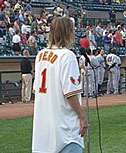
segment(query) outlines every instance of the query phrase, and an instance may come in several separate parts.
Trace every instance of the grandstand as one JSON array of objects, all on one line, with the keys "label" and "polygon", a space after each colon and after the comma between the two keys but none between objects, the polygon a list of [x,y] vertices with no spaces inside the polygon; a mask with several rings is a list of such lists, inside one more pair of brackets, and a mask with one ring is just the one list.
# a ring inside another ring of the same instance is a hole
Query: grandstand
[{"label": "grandstand", "polygon": [[[80,48],[80,41],[85,33],[86,31],[86,26],[94,25],[94,29],[99,21],[100,22],[104,25],[102,26],[109,25],[110,21],[109,16],[109,11],[112,6],[114,6],[116,13],[116,25],[118,25],[122,20],[123,22],[123,12],[126,7],[126,3],[119,3],[113,2],[110,4],[107,3],[103,4],[98,3],[96,0],[90,0],[86,1],[78,0],[62,0],[61,2],[54,0],[56,1],[48,0],[32,0],[32,1],[31,8],[32,6],[31,19],[35,14],[39,15],[43,15],[40,13],[44,12],[45,14],[43,24],[45,21],[46,23],[45,18],[51,17],[51,19],[53,19],[54,13],[54,8],[58,7],[58,3],[62,3],[62,9],[65,10],[67,5],[68,6],[70,7],[70,13],[77,10],[78,6],[80,6],[81,5],[85,13],[82,24],[83,24],[83,27],[76,27],[75,36],[75,43],[71,46],[71,50],[76,53]],[[0,77],[3,76],[0,81],[5,82],[8,80],[16,81],[20,83],[20,73],[11,75],[10,73],[6,72],[6,75],[3,74],[3,71],[7,71],[9,70],[16,71],[14,70],[19,71],[20,69],[20,62],[22,58],[23,58],[22,53],[18,55],[14,55],[13,48],[12,35],[9,33],[8,24],[6,26],[2,27],[0,25],[0,65],[1,75]],[[36,48],[37,52],[42,49],[46,47],[48,43],[48,31],[42,31],[43,36],[41,40],[37,34],[36,40],[37,46]],[[122,47],[117,47],[117,49],[121,57],[122,62],[122,66],[126,66],[126,47],[124,46],[120,46]],[[123,81],[124,85],[126,81],[125,76],[126,76],[125,71],[125,67],[120,71],[122,71],[122,75],[121,77]],[[21,42],[22,50],[24,49],[28,49],[29,51],[29,47],[28,45]],[[33,55],[29,57],[32,62],[33,68],[34,66],[35,55]],[[24,0],[22,6],[25,11],[26,7],[28,0]],[[103,45],[98,46],[98,50],[99,49],[104,46]],[[13,6],[16,4],[10,4]],[[30,27],[32,23],[28,26]],[[20,36],[22,36],[21,33]],[[12,86],[14,86],[13,83]],[[7,15],[8,16],[9,12]],[[21,24],[20,27],[21,29]]]},{"label": "grandstand", "polygon": [[[111,5],[107,3],[103,4],[101,4],[94,0],[95,1],[89,1],[71,0],[62,0],[63,7],[64,9],[67,5],[72,6],[72,11],[78,7],[80,5],[82,5],[83,8],[86,13],[86,14],[83,19],[83,26],[85,27],[92,24],[95,26],[96,26],[99,21],[104,25],[106,25],[110,22],[109,19],[108,12],[110,9],[113,5],[117,13],[116,23],[119,23],[123,18],[122,13],[125,8],[126,8],[126,4],[124,3],[120,3],[120,4],[113,2],[112,1]],[[0,32],[4,34],[0,36],[3,37],[4,35],[4,39],[0,38],[0,51],[1,49],[0,56],[14,55],[13,54],[13,52],[12,48],[13,44],[11,40],[12,40],[12,35],[11,37],[7,31],[6,33],[6,30],[0,27]],[[32,0],[32,6],[33,12],[32,10],[32,15],[37,13],[38,14],[41,12],[43,7],[46,7],[46,10],[52,13],[53,9],[57,6],[57,2],[53,1],[37,0]],[[78,50],[79,46],[79,42],[85,30],[80,28],[76,30],[76,42],[73,46],[72,48],[74,51]],[[38,48],[37,46],[37,51],[38,51],[46,46],[47,42],[46,37],[43,41],[43,42],[38,39],[37,40]],[[120,47],[118,49],[121,55],[125,55],[125,47]],[[22,43],[22,49],[27,48],[25,49],[29,49],[28,46],[27,46]],[[27,1],[25,1],[24,5],[26,5]]]}]

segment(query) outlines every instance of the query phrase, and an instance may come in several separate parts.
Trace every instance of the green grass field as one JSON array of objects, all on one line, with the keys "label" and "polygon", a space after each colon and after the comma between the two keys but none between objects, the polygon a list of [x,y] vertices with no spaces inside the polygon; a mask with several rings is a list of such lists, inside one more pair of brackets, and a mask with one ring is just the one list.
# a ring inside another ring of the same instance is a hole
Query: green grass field
[{"label": "green grass field", "polygon": [[[118,106],[99,108],[101,120],[102,136],[102,141],[103,153],[126,153],[126,105],[122,105]],[[8,119],[0,120],[0,153],[31,153],[32,135],[32,123],[33,117],[29,116],[31,117],[25,117],[13,119]],[[98,141],[98,125],[97,118],[96,109],[91,109],[89,110],[90,124],[90,152],[93,153],[100,153]],[[85,137],[85,149],[83,153],[87,153],[86,140],[86,135]]]}]

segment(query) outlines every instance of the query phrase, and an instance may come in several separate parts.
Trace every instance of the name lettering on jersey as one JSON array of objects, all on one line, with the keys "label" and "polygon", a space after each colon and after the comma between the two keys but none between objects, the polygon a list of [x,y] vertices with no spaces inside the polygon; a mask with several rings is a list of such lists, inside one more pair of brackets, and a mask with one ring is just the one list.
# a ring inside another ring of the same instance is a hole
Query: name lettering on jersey
[{"label": "name lettering on jersey", "polygon": [[109,56],[107,60],[108,62],[112,62],[112,56]]},{"label": "name lettering on jersey", "polygon": [[39,61],[40,61],[42,57],[42,53],[40,53],[39,57]]},{"label": "name lettering on jersey", "polygon": [[48,61],[53,64],[56,60],[58,57],[59,56],[53,53],[54,52],[45,51],[44,53],[40,53],[39,58],[39,62],[42,61]]},{"label": "name lettering on jersey", "polygon": [[48,51],[45,51],[43,55],[43,56],[42,60],[46,61],[47,59],[47,57]]},{"label": "name lettering on jersey", "polygon": [[74,79],[73,77],[70,77],[70,81],[75,85],[79,85],[81,81],[81,79],[79,75],[78,79]]}]

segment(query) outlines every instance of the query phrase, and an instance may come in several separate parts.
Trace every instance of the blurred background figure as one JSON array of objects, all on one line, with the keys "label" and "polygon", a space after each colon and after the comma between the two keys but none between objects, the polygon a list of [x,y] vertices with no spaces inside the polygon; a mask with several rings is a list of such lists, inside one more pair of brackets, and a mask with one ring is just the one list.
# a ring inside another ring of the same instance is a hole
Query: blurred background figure
[{"label": "blurred background figure", "polygon": [[31,63],[29,59],[28,60],[29,55],[29,51],[28,50],[24,50],[23,53],[24,58],[23,59],[21,62],[20,66],[22,75],[22,102],[26,103],[29,102],[30,102],[31,98],[32,84],[32,78],[33,72]]}]

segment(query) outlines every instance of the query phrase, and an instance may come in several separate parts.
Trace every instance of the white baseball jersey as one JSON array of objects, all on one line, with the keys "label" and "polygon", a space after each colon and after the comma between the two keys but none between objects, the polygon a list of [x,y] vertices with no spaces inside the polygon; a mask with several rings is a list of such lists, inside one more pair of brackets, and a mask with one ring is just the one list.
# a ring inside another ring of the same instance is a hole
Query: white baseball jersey
[{"label": "white baseball jersey", "polygon": [[[120,71],[121,59],[118,55],[117,57],[117,77],[118,83],[119,85],[120,77]],[[117,84],[117,86],[118,86],[118,85]]]},{"label": "white baseball jersey", "polygon": [[97,59],[99,64],[98,71],[98,84],[102,85],[104,79],[105,67],[106,67],[104,57],[100,54],[96,56]]},{"label": "white baseball jersey", "polygon": [[115,62],[117,65],[117,56],[114,54],[111,53],[107,55],[106,59],[106,63],[110,66],[112,66]]},{"label": "white baseball jersey", "polygon": [[108,54],[106,58],[106,63],[110,66],[112,66],[115,62],[116,64],[116,65],[109,70],[108,73],[108,77],[107,90],[108,95],[109,94],[111,90],[112,87],[114,91],[114,94],[118,94],[118,77],[117,79],[118,75],[117,66],[117,56],[116,55],[111,53],[112,54]]},{"label": "white baseball jersey", "polygon": [[[82,65],[86,67],[88,69],[86,70],[91,69],[93,68],[91,66],[88,62],[86,65],[86,61],[84,56],[82,55],[79,60],[79,65],[81,66]],[[99,65],[98,64],[97,60],[95,60],[95,56],[91,55],[87,55],[87,56],[89,59],[93,67],[95,68]]]},{"label": "white baseball jersey", "polygon": [[118,55],[117,58],[117,66],[118,68],[121,63],[121,59]]},{"label": "white baseball jersey", "polygon": [[68,103],[66,98],[74,95],[78,95],[79,101],[81,105],[81,98],[82,86],[80,82],[80,75],[78,65],[75,54],[69,50],[65,48],[59,50],[55,45],[50,49],[46,48],[39,52],[36,58],[35,67],[35,79],[33,88],[35,92],[35,102],[34,115],[33,132],[33,136],[32,153],[57,153],[61,151],[68,143],[74,142],[78,144],[84,148],[83,139],[79,134],[80,126],[80,121],[76,113]]},{"label": "white baseball jersey", "polygon": [[[88,81],[88,91],[90,96],[94,95],[93,94],[93,91],[94,87],[93,89],[94,85],[94,73],[92,68],[90,64],[88,63],[86,63],[85,57],[82,55],[79,60],[80,67],[82,64],[85,68],[86,66],[87,71]],[[97,59],[96,61],[95,58],[96,60],[95,56],[91,55],[87,55],[87,56],[89,59],[93,67],[96,68],[98,65]],[[84,92],[87,92],[86,91],[86,77],[84,76],[85,77],[84,80],[85,80],[84,83]],[[85,70],[84,73],[85,75]],[[87,93],[85,93],[83,93],[85,94]]]},{"label": "white baseball jersey", "polygon": [[100,54],[96,56],[99,63],[99,66],[105,69],[106,65],[105,67],[105,62],[104,57]]}]

